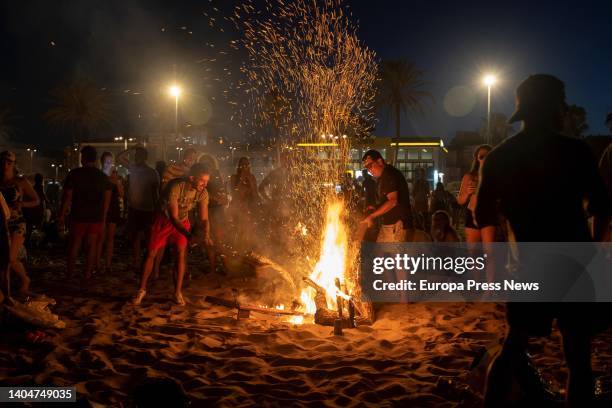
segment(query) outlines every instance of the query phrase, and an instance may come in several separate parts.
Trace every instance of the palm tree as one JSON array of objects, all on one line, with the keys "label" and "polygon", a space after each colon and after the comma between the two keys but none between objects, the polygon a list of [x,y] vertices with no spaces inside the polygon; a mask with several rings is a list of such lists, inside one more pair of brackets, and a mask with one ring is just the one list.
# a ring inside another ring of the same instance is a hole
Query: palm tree
[{"label": "palm tree", "polygon": [[612,113],[608,113],[610,114],[607,114],[605,122],[606,125],[612,134]]},{"label": "palm tree", "polygon": [[10,108],[2,107],[0,110],[0,145],[4,146],[8,145],[9,140],[15,133],[15,129],[12,124],[13,120],[13,116]]},{"label": "palm tree", "polygon": [[61,132],[65,132],[71,135],[73,145],[91,136],[111,122],[110,104],[104,91],[98,88],[89,80],[81,77],[77,77],[70,81],[56,87],[51,93],[53,105],[43,116],[51,127]]},{"label": "palm tree", "polygon": [[[402,115],[406,115],[410,112],[423,112],[423,99],[431,98],[431,94],[421,89],[426,84],[422,79],[423,75],[423,71],[405,60],[384,60],[379,67],[379,87],[376,101],[378,109],[382,110],[386,110],[388,115],[391,114],[395,123],[395,136],[398,140],[400,136],[401,122]],[[395,157],[397,157],[397,143]]]},{"label": "palm tree", "polygon": [[570,105],[567,110],[564,122],[564,129],[563,133],[568,136],[579,138],[584,137],[584,132],[589,128],[586,117],[587,116],[585,108],[575,105]]}]

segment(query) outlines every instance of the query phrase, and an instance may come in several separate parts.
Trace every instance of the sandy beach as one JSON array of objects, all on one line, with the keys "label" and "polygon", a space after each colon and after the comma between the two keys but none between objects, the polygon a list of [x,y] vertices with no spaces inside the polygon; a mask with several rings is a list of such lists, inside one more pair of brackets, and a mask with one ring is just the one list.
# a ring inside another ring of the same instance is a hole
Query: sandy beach
[{"label": "sandy beach", "polygon": [[[373,325],[344,330],[344,336],[333,336],[333,328],[311,324],[291,325],[274,316],[254,312],[249,319],[236,320],[236,311],[204,302],[207,295],[231,298],[231,288],[247,291],[258,284],[256,279],[227,278],[216,274],[204,274],[194,262],[189,266],[193,275],[185,291],[189,304],[185,307],[176,306],[171,299],[172,282],[167,272],[150,286],[149,294],[139,308],[127,303],[137,287],[134,274],[118,265],[118,269],[108,276],[97,275],[90,281],[65,281],[63,259],[53,256],[39,259],[32,272],[35,291],[53,297],[57,302],[53,309],[67,325],[64,330],[47,330],[48,338],[41,344],[31,344],[24,340],[24,329],[9,326],[0,340],[0,385],[35,385],[76,386],[79,401],[92,406],[126,406],[136,386],[151,378],[170,378],[181,384],[193,406],[361,406],[472,407],[481,406],[484,367],[488,357],[487,349],[494,351],[505,329],[503,304],[390,304],[379,306],[377,320]],[[551,339],[534,342],[532,349],[534,360],[552,389],[562,394],[567,372],[563,363],[559,334],[556,329]],[[612,354],[612,330],[596,338],[594,368],[599,376],[608,372]]]}]

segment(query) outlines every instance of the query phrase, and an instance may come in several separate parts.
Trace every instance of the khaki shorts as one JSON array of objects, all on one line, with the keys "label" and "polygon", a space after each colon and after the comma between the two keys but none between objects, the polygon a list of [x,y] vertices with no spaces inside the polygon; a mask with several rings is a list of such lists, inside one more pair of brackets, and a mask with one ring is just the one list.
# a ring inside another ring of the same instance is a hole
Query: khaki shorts
[{"label": "khaki shorts", "polygon": [[401,220],[394,224],[386,225],[381,225],[377,238],[376,242],[382,243],[405,242],[407,237],[407,230],[405,229]]}]

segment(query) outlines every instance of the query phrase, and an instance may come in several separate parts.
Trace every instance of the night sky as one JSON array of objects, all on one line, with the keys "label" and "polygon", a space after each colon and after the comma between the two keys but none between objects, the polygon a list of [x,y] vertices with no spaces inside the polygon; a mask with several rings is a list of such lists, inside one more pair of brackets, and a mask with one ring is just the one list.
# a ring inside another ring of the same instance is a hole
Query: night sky
[{"label": "night sky", "polygon": [[[357,1],[347,1],[360,25],[360,38],[383,59],[406,58],[425,71],[426,89],[435,97],[422,115],[410,115],[401,132],[406,136],[439,136],[449,140],[457,130],[476,130],[486,114],[486,91],[479,81],[485,71],[498,73],[500,81],[493,90],[493,110],[509,115],[513,112],[514,87],[530,73],[544,72],[556,75],[566,82],[568,102],[586,107],[590,134],[607,133],[604,123],[605,115],[612,111],[612,4],[608,2],[507,2]],[[209,28],[204,11],[212,12],[211,8],[231,9],[228,1],[98,1],[55,1],[3,2],[0,6],[0,43],[2,59],[0,81],[0,105],[12,107],[17,134],[16,141],[58,148],[70,139],[50,134],[39,117],[49,106],[49,90],[74,74],[85,75],[107,90],[116,103],[114,127],[106,133],[144,129],[137,122],[153,116],[153,112],[168,112],[169,102],[162,90],[176,75],[188,90],[193,104],[210,104],[213,113],[210,122],[226,124],[240,138],[239,130],[228,124],[231,113],[221,96],[226,86],[216,79],[219,69],[203,59],[216,57],[221,44],[227,43],[232,33]],[[459,101],[462,112],[449,113],[444,101],[448,92],[456,86],[464,86],[462,95],[474,97]],[[382,114],[375,134],[390,135],[391,125]]]}]

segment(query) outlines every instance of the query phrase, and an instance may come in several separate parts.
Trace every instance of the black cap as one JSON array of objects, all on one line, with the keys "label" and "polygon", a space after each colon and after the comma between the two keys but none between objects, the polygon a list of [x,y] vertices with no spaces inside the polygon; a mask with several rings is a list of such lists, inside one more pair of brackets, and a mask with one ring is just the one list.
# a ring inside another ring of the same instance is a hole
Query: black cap
[{"label": "black cap", "polygon": [[559,79],[551,75],[545,74],[536,74],[530,76],[519,85],[516,91],[516,110],[507,122],[512,123],[526,119],[526,117],[534,117],[548,115],[558,109],[560,105],[565,104],[565,87],[563,82]]}]

